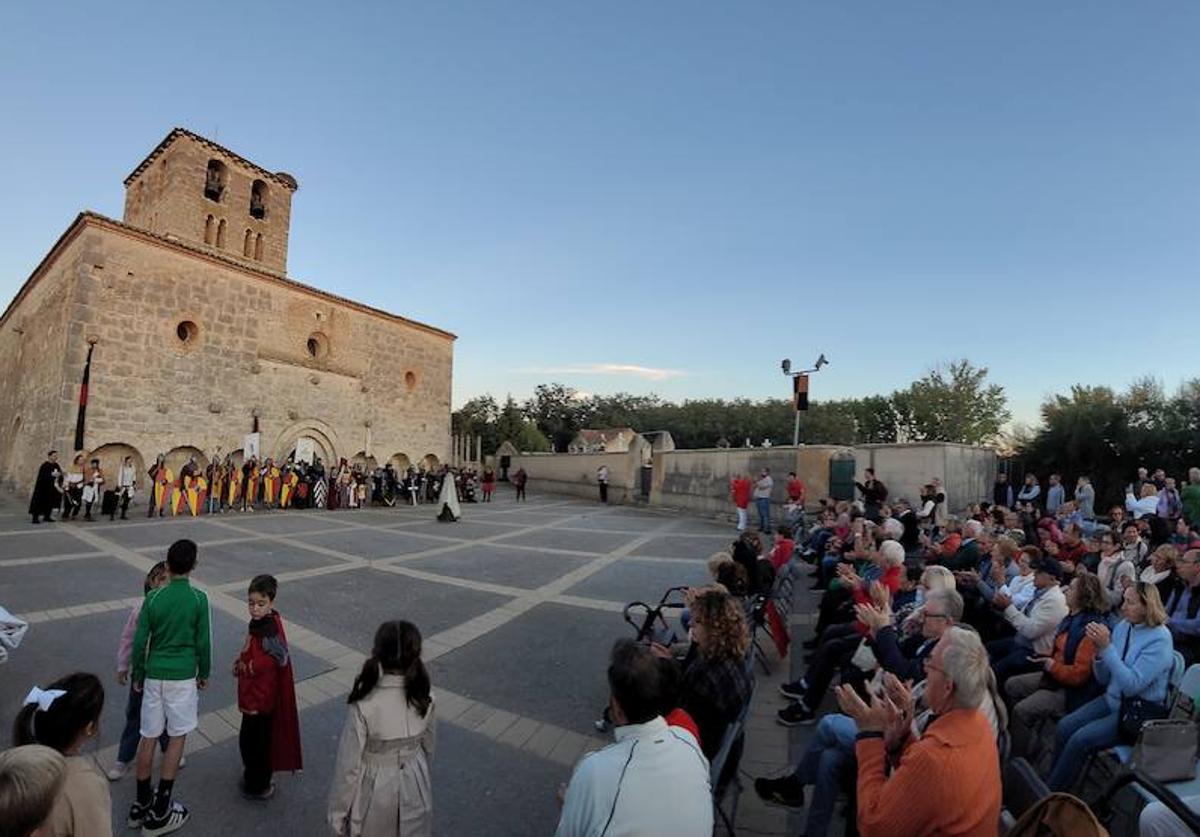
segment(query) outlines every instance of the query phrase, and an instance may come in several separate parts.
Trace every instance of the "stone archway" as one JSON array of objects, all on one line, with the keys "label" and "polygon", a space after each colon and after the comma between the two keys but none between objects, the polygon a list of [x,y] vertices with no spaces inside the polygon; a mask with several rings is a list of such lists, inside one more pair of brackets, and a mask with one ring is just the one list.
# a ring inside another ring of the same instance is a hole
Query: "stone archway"
[{"label": "stone archway", "polygon": [[388,460],[397,474],[405,474],[412,465],[410,458],[404,453],[396,453]]},{"label": "stone archway", "polygon": [[359,451],[350,458],[349,463],[351,467],[360,466],[368,473],[374,471],[377,466],[377,459],[373,456],[367,455],[365,451]]},{"label": "stone archway", "polygon": [[101,468],[105,474],[106,480],[105,489],[116,490],[119,471],[126,456],[132,457],[132,463],[137,487],[140,492],[149,484],[149,478],[147,474],[148,467],[143,456],[136,448],[124,443],[115,442],[104,444],[92,450],[87,459],[99,459]]},{"label": "stone archway", "polygon": [[314,453],[326,468],[336,467],[338,452],[337,435],[330,426],[318,420],[310,419],[291,425],[279,434],[272,449],[276,461],[284,461],[295,452],[301,439],[306,439],[305,445],[310,442]]},{"label": "stone archway", "polygon": [[438,457],[435,454],[429,453],[422,458],[421,463],[427,471],[432,471],[438,469],[441,463]]},{"label": "stone archway", "polygon": [[188,462],[191,457],[195,458],[198,469],[202,472],[207,468],[209,461],[207,456],[199,449],[191,446],[179,446],[172,449],[166,453],[166,464],[178,479],[182,467]]}]

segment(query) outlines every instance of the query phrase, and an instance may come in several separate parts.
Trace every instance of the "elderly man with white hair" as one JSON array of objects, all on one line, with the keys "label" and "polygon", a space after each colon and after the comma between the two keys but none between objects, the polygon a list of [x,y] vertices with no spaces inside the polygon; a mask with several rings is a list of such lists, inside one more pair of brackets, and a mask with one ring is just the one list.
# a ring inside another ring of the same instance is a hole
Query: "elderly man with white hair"
[{"label": "elderly man with white hair", "polygon": [[[779,723],[788,726],[815,722],[817,709],[834,676],[853,656],[859,644],[868,633],[868,627],[861,621],[856,619],[846,624],[832,626],[823,632],[814,660],[803,678],[780,686],[781,692],[794,700],[789,706],[779,711],[777,717]],[[884,540],[878,550],[869,553],[876,570],[871,573],[864,571],[865,578],[861,578],[851,570],[842,570],[842,580],[850,591],[855,605],[865,605],[888,601],[897,592],[904,570],[905,551],[897,540]]]},{"label": "elderly man with white hair", "polygon": [[980,564],[981,556],[979,540],[983,532],[983,525],[979,520],[969,519],[962,526],[962,540],[960,545],[952,558],[947,561],[947,566],[954,572],[976,570]]},{"label": "elderly man with white hair", "polygon": [[918,738],[913,728],[915,706],[911,691],[896,679],[889,679],[885,695],[865,704],[851,687],[838,687],[836,695],[844,713],[854,718],[858,731],[855,753],[858,765],[857,794],[857,827],[861,837],[910,834],[952,834],[967,837],[994,837],[998,830],[1002,791],[998,750],[987,718],[979,708],[989,691],[989,662],[978,635],[959,626],[946,629],[926,664],[925,701],[933,714]]}]

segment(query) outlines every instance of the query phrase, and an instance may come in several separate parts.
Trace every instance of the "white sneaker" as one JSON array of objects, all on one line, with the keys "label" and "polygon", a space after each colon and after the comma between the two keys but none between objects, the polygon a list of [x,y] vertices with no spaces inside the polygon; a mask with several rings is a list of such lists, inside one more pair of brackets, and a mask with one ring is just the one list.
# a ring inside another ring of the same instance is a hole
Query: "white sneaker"
[{"label": "white sneaker", "polygon": [[123,778],[128,772],[130,768],[130,764],[117,761],[107,772],[106,775],[109,780],[115,782]]},{"label": "white sneaker", "polygon": [[183,769],[186,765],[186,756],[181,754],[179,763],[178,768]]}]

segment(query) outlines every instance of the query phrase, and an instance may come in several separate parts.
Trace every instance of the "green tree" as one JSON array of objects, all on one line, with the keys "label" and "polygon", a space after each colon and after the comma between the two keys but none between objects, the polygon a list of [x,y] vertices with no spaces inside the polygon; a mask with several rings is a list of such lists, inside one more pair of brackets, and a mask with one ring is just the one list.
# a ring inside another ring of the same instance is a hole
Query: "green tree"
[{"label": "green tree", "polygon": [[496,436],[500,442],[509,441],[521,452],[539,452],[550,451],[550,442],[538,429],[535,424],[526,418],[520,406],[509,393],[503,406],[499,409],[496,421]]},{"label": "green tree", "polygon": [[899,418],[898,422],[908,438],[914,440],[931,440],[974,444],[984,442],[998,435],[1001,425],[1010,418],[1002,385],[986,384],[987,368],[975,368],[968,360],[963,359],[935,369],[903,391],[892,396]]},{"label": "green tree", "polygon": [[557,383],[538,385],[532,398],[527,401],[524,408],[526,417],[535,423],[539,431],[553,443],[555,451],[565,451],[579,430],[587,426],[590,418],[589,406],[586,399],[581,399],[576,389]]},{"label": "green tree", "polygon": [[495,399],[489,394],[470,399],[458,410],[451,414],[452,433],[472,437],[481,436],[484,454],[494,453],[500,441],[496,429],[496,423],[499,413]]}]

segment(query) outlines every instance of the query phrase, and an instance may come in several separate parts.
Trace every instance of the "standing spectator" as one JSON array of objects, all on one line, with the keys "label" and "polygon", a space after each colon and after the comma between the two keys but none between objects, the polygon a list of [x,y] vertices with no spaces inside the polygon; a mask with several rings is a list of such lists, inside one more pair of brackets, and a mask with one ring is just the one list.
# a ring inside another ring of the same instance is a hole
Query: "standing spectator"
[{"label": "standing spectator", "polygon": [[804,482],[797,475],[794,471],[788,473],[788,480],[786,486],[788,502],[792,504],[803,506],[805,502],[806,487]]},{"label": "standing spectator", "polygon": [[1031,473],[1026,475],[1024,485],[1018,494],[1016,499],[1020,510],[1029,513],[1036,513],[1041,493],[1041,489],[1036,476]]},{"label": "standing spectator", "polygon": [[773,482],[769,468],[763,468],[754,489],[754,498],[759,520],[760,531],[765,534],[770,532],[770,502],[773,489]]},{"label": "standing spectator", "polygon": [[1200,662],[1200,549],[1189,549],[1175,562],[1180,584],[1166,604],[1167,624],[1175,649],[1181,652],[1189,664]]},{"label": "standing spectator", "polygon": [[608,504],[609,470],[607,465],[602,464],[597,470],[597,481],[599,488],[600,502],[604,504]]},{"label": "standing spectator", "polygon": [[654,654],[631,639],[616,642],[608,669],[609,705],[613,719],[615,743],[580,759],[562,798],[563,807],[556,832],[557,837],[582,837],[601,834],[669,834],[684,837],[708,837],[713,831],[713,817],[708,762],[701,753],[694,735],[682,727],[669,726],[660,713],[664,693],[669,687],[666,669]]},{"label": "standing spectator", "polygon": [[1046,782],[1052,791],[1067,792],[1073,785],[1078,772],[1091,753],[1115,745],[1120,741],[1118,722],[1123,699],[1139,698],[1150,703],[1162,703],[1166,699],[1169,673],[1172,665],[1171,633],[1165,625],[1166,615],[1156,588],[1140,582],[1125,591],[1122,619],[1111,632],[1103,622],[1094,622],[1086,627],[1085,634],[1093,642],[1099,654],[1093,669],[1095,677],[1106,689],[1104,694],[1090,701],[1061,720],[1056,731],[1056,761]]},{"label": "standing spectator", "polygon": [[60,798],[67,772],[67,765],[61,754],[49,747],[33,744],[16,747],[0,752],[0,823],[4,824],[1,833],[7,837],[43,837],[45,827],[56,802]]},{"label": "standing spectator", "polygon": [[[139,618],[131,653],[131,678],[135,689],[143,692],[140,741],[136,761],[137,797],[128,814],[129,827],[142,827],[145,835],[165,834],[180,828],[191,816],[187,808],[178,802],[172,803],[172,793],[187,735],[197,727],[198,691],[206,688],[211,667],[211,638],[209,604],[206,594],[190,586],[189,576],[197,564],[197,546],[192,540],[182,539],[172,544],[166,557],[170,583],[147,594]],[[162,761],[160,779],[156,793],[152,788],[151,777],[155,747],[164,731],[171,737]]]},{"label": "standing spectator", "polygon": [[43,690],[35,686],[27,696],[14,724],[13,746],[40,744],[57,750],[66,759],[66,779],[47,822],[49,834],[85,837],[109,837],[112,833],[110,793],[107,782],[96,766],[93,758],[81,755],[82,748],[98,735],[104,700],[104,690],[98,678],[91,674],[75,673],[57,680]]},{"label": "standing spectator", "polygon": [[838,687],[837,697],[844,713],[854,718],[859,731],[855,750],[858,764],[857,827],[861,837],[910,834],[946,834],[995,837],[1000,814],[1001,788],[998,750],[986,716],[979,709],[988,692],[988,657],[977,635],[960,627],[947,628],[927,662],[924,699],[934,717],[918,739],[912,733],[914,705],[910,689],[894,689],[888,700],[874,699],[868,707],[849,686]]},{"label": "standing spectator", "polygon": [[273,772],[302,770],[302,764],[298,714],[295,695],[293,670],[282,617],[274,608],[278,585],[273,575],[258,575],[250,582],[247,598],[250,621],[244,645],[234,664],[233,672],[238,681],[238,707],[243,716],[238,740],[244,768],[241,792],[247,799],[265,801],[275,796],[275,784],[271,780]]},{"label": "standing spectator", "polygon": [[[482,475],[481,486],[483,497],[483,502],[491,502],[496,486],[496,475],[494,469],[490,466],[486,466],[483,471]],[[415,495],[412,505],[416,504]],[[607,490],[607,486],[605,486],[605,494]]]},{"label": "standing spectator", "polygon": [[1055,515],[1058,509],[1065,501],[1065,490],[1061,483],[1061,476],[1057,473],[1049,475],[1049,486],[1047,491],[1046,504],[1046,512],[1051,515]]},{"label": "standing spectator", "polygon": [[732,478],[730,482],[730,491],[737,515],[737,531],[742,532],[746,530],[748,514],[747,510],[752,494],[752,484],[748,475],[742,474]]},{"label": "standing spectator", "polygon": [[[117,781],[125,776],[136,755],[140,740],[140,725],[143,693],[130,686],[126,706],[126,722],[120,738],[117,759],[106,775],[112,781]],[[130,659],[133,641],[144,599],[131,606],[118,646],[116,677],[118,684],[122,686],[129,684]],[[151,591],[165,586],[169,581],[166,562],[157,562],[148,572],[143,583],[143,598]],[[165,752],[170,739],[164,732],[160,739],[161,749]]]},{"label": "standing spectator", "polygon": [[523,466],[514,473],[510,479],[511,483],[515,489],[517,501],[526,501],[526,486],[528,478]]},{"label": "standing spectator", "polygon": [[1183,513],[1181,499],[1174,478],[1166,476],[1164,486],[1159,492],[1156,510],[1157,516],[1171,523],[1181,518]]},{"label": "standing spectator", "polygon": [[1188,481],[1181,493],[1181,502],[1184,517],[1190,526],[1200,526],[1200,468],[1194,467],[1188,469]]},{"label": "standing spectator", "polygon": [[1008,480],[1008,474],[1002,471],[997,473],[993,489],[993,506],[999,506],[1010,509],[1014,509],[1014,496],[1012,487]]},{"label": "standing spectator", "polygon": [[333,834],[351,837],[380,837],[403,834],[428,837],[432,832],[432,791],[429,766],[435,747],[435,710],[429,675],[421,659],[421,634],[415,626],[406,621],[388,621],[377,627],[371,653],[354,683],[348,699],[350,707],[339,745],[328,807],[328,822]]},{"label": "standing spectator", "polygon": [[1093,521],[1095,517],[1095,492],[1089,476],[1082,475],[1078,477],[1074,495],[1077,508],[1085,521]]},{"label": "standing spectator", "polygon": [[935,476],[931,480],[931,484],[933,488],[933,497],[935,504],[933,523],[939,532],[945,527],[948,520],[949,510],[949,503],[948,496],[940,478]]},{"label": "standing spectator", "polygon": [[866,468],[865,473],[865,483],[854,483],[863,496],[864,513],[868,520],[878,523],[881,517],[881,507],[888,497],[888,491],[885,485],[877,479],[874,468]]},{"label": "standing spectator", "polygon": [[[1125,507],[1133,516],[1136,521],[1148,515],[1156,515],[1158,507],[1158,491],[1152,482],[1143,482],[1139,491],[1139,496],[1135,497],[1133,485],[1126,491]],[[1146,469],[1138,469],[1142,472]]]}]

